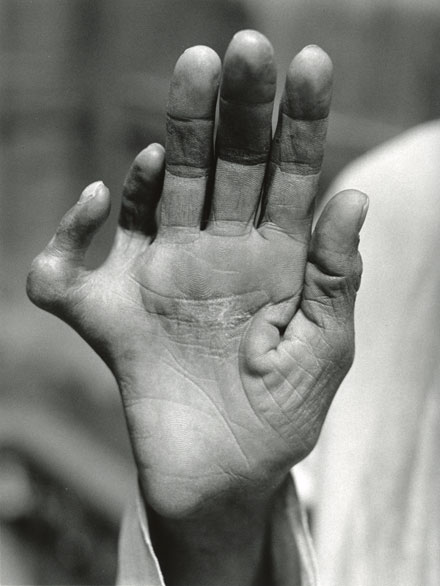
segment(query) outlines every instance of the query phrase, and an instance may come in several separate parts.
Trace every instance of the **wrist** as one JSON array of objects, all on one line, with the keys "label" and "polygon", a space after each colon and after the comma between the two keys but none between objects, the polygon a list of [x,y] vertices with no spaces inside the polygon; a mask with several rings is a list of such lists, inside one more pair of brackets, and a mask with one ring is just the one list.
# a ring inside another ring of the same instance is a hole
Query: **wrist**
[{"label": "wrist", "polygon": [[271,526],[275,505],[283,496],[283,487],[277,487],[270,496],[247,499],[242,495],[240,499],[225,497],[191,512],[188,516],[177,518],[164,517],[147,505],[150,532],[154,549],[167,585],[180,586],[239,584],[243,586],[267,586],[272,584],[271,551]]},{"label": "wrist", "polygon": [[165,521],[211,525],[218,527],[226,514],[228,520],[234,518],[245,526],[255,517],[260,518],[262,511],[270,508],[272,502],[276,499],[282,485],[289,473],[290,468],[281,472],[272,470],[264,475],[260,472],[247,478],[234,478],[225,472],[214,476],[209,476],[208,470],[204,476],[203,470],[188,461],[187,474],[183,476],[175,475],[164,477],[153,468],[142,468],[138,463],[139,484],[142,497],[147,508]]}]

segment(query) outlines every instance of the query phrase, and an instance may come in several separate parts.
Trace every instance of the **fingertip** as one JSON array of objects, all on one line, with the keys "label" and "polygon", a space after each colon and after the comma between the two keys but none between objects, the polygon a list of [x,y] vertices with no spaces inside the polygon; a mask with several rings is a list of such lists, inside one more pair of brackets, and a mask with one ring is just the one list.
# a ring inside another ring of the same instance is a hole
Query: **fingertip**
[{"label": "fingertip", "polygon": [[252,29],[246,29],[238,32],[234,35],[227,49],[226,56],[230,57],[237,54],[242,56],[251,65],[259,66],[261,60],[272,61],[274,57],[274,50],[270,42],[264,34]]},{"label": "fingertip", "polygon": [[145,180],[154,180],[161,175],[164,169],[165,159],[165,149],[160,143],[152,143],[138,154],[135,158],[130,171],[129,175],[137,175],[141,174]]},{"label": "fingertip", "polygon": [[331,76],[333,73],[333,64],[331,59],[327,53],[319,46],[315,44],[311,44],[304,47],[292,61],[298,64],[302,63],[307,64],[310,66],[319,67],[322,75],[326,74]]},{"label": "fingertip", "polygon": [[311,250],[312,257],[319,265],[326,266],[329,272],[333,274],[343,274],[345,265],[351,262],[351,258],[357,256],[359,241],[359,234],[368,209],[368,198],[366,194],[357,190],[350,189],[338,193],[326,205],[318,221],[313,234]]},{"label": "fingertip", "polygon": [[156,159],[163,159],[165,155],[165,149],[163,145],[159,143],[152,143],[146,147],[142,152],[147,153],[150,158],[152,157]]},{"label": "fingertip", "polygon": [[333,215],[337,217],[340,223],[349,226],[356,225],[358,233],[363,226],[369,207],[369,199],[366,193],[353,189],[346,189],[348,190],[341,191],[331,199],[328,205],[336,208],[334,211]]},{"label": "fingertip", "polygon": [[333,64],[327,53],[316,45],[308,45],[292,60],[287,74],[285,100],[290,116],[296,119],[317,120],[327,117],[330,109],[333,79]]},{"label": "fingertip", "polygon": [[222,83],[222,97],[227,100],[235,101],[240,100],[250,104],[269,103],[274,99],[277,75],[273,48],[269,40],[262,34],[254,30],[244,30],[235,34],[229,45],[224,58],[224,69]]},{"label": "fingertip", "polygon": [[108,189],[102,181],[96,181],[87,186],[83,191],[77,203],[75,214],[74,207],[67,215],[68,217],[75,216],[77,225],[84,224],[101,224],[109,215],[111,206],[110,193]]},{"label": "fingertip", "polygon": [[215,50],[202,45],[188,48],[179,58],[176,63],[170,86],[168,111],[171,116],[182,119],[212,117],[221,75],[221,61]]},{"label": "fingertip", "polygon": [[79,205],[87,202],[96,196],[98,192],[105,186],[102,181],[95,181],[87,186],[82,192],[78,201]]},{"label": "fingertip", "polygon": [[154,169],[156,172],[160,172],[162,170],[165,160],[165,148],[161,144],[157,143],[152,143],[141,152],[141,157],[143,156],[145,163],[150,169]]},{"label": "fingertip", "polygon": [[188,65],[192,66],[196,63],[201,67],[212,71],[220,67],[221,67],[221,60],[215,50],[208,46],[204,45],[195,45],[186,49],[179,58],[176,63],[175,70],[178,72],[185,69]]}]

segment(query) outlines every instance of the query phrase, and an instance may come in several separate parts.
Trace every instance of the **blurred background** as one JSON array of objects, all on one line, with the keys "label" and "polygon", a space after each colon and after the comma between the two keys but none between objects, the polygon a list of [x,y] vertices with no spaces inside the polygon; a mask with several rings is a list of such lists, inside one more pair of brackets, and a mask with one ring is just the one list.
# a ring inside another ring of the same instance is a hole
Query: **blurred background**
[{"label": "blurred background", "polygon": [[335,66],[335,91],[321,191],[350,160],[414,125],[440,116],[440,2],[433,0],[177,0],[0,0],[0,473],[0,573],[2,585],[112,584],[115,577],[117,536],[121,512],[134,484],[133,467],[116,387],[111,375],[81,339],[65,325],[35,308],[25,298],[24,283],[31,260],[47,243],[64,212],[74,203],[85,185],[100,178],[110,187],[114,202],[111,220],[95,242],[90,261],[98,264],[107,253],[118,212],[120,187],[129,164],[136,153],[152,141],[164,141],[164,118],[168,83],[174,63],[182,51],[193,44],[208,44],[222,55],[233,33],[243,28],[257,28],[268,36],[276,49],[281,88],[290,58],[306,44],[317,43],[331,55]]}]

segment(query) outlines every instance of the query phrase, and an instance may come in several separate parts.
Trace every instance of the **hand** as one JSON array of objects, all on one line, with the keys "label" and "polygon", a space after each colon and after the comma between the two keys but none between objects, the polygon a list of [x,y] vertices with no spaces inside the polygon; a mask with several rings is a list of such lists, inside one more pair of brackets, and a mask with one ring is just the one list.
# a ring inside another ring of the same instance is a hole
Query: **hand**
[{"label": "hand", "polygon": [[[152,144],[137,157],[125,182],[119,228],[108,260],[97,271],[84,269],[84,257],[92,237],[110,212],[109,192],[101,182],[90,185],[63,219],[48,247],[35,259],[28,280],[28,293],[33,302],[71,324],[108,364],[118,381],[145,498],[152,508],[165,517],[182,518],[229,498],[270,494],[281,483],[291,466],[306,456],[315,445],[330,403],[353,359],[353,308],[361,271],[357,237],[367,209],[367,196],[353,191],[338,194],[327,204],[311,236],[314,200],[321,164],[331,92],[332,66],[326,54],[316,46],[307,47],[291,61],[275,137],[271,140],[271,119],[277,77],[270,42],[257,32],[245,31],[234,36],[225,56],[220,92],[220,112],[215,151],[213,147],[215,113],[221,66],[218,56],[206,47],[192,47],[179,58],[171,81],[168,110],[166,156],[161,146]],[[156,227],[155,212],[159,204],[161,218]]]}]

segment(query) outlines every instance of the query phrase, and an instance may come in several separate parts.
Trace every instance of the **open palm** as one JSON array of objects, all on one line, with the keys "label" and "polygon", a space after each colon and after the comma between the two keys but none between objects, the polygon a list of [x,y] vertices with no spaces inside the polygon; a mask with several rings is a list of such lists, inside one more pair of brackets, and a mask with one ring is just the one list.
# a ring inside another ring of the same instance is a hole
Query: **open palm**
[{"label": "open palm", "polygon": [[331,62],[318,47],[307,47],[291,62],[275,137],[271,138],[271,121],[276,79],[272,47],[262,35],[248,30],[235,36],[226,52],[220,91],[220,111],[215,150],[213,137],[217,96],[222,67],[216,54],[205,46],[187,50],[177,63],[171,83],[167,125],[166,165],[162,147],[153,144],[137,157],[126,179],[120,221],[113,249],[106,262],[95,271],[85,271],[83,262],[88,243],[109,212],[109,191],[100,183],[92,184],[63,219],[53,240],[35,261],[27,283],[32,301],[69,322],[109,364],[119,384],[146,501],[155,509],[168,515],[180,516],[234,491],[268,490],[314,447],[332,398],[351,363],[353,352],[353,306],[362,266],[356,245],[366,206],[366,196],[352,191],[340,194],[329,203],[311,235],[314,200],[321,163],[331,91]]}]

